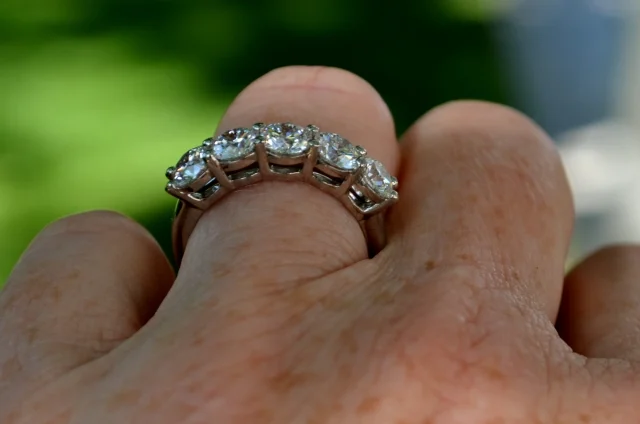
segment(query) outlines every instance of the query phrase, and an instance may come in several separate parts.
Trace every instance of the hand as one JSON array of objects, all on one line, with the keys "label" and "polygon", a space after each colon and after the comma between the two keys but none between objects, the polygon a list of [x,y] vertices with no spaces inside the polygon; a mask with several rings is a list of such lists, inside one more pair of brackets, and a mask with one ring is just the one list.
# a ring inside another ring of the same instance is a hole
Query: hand
[{"label": "hand", "polygon": [[219,130],[261,122],[287,121],[316,124],[361,144],[400,178],[400,201],[387,215],[388,246],[369,261],[363,236],[355,220],[337,201],[311,186],[295,183],[261,183],[233,194],[206,212],[192,235],[177,279],[155,241],[136,223],[110,212],[93,212],[70,217],[50,225],[35,239],[13,272],[0,298],[0,422],[4,424],[196,423],[245,424],[292,423],[442,424],[497,423],[639,423],[640,367],[640,249],[631,247],[610,248],[585,261],[565,280],[564,266],[573,220],[571,194],[554,144],[530,120],[505,107],[477,102],[452,102],[426,114],[397,143],[391,115],[375,90],[357,76],[336,69],[292,67],[276,70],[254,82],[232,103]]}]

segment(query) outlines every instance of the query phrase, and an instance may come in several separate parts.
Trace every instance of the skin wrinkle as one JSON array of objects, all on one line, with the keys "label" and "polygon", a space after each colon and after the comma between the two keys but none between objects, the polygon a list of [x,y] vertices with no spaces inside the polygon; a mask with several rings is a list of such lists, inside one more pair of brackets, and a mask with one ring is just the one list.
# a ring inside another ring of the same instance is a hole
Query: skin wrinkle
[{"label": "skin wrinkle", "polygon": [[227,345],[229,342],[226,342]]},{"label": "skin wrinkle", "polygon": [[[246,263],[246,258],[260,253],[260,263],[276,262],[283,266],[287,265],[279,259],[294,256],[297,266],[309,268],[308,276],[304,279],[318,278],[334,269],[337,263],[338,269],[344,267],[347,262],[352,262],[363,256],[364,246],[362,240],[356,248],[353,239],[362,238],[361,231],[340,205],[331,206],[331,211],[337,211],[339,219],[337,225],[329,225],[328,228],[338,228],[342,225],[349,227],[356,227],[352,231],[348,232],[350,240],[346,241],[347,235],[340,231],[315,231],[311,234],[304,225],[298,228],[297,234],[292,236],[284,235],[277,231],[265,230],[269,233],[261,236],[269,239],[271,244],[279,246],[278,251],[274,252],[265,249],[259,245],[247,249],[244,241],[249,242],[251,234],[255,234],[255,223],[246,220],[245,227],[231,233],[220,228],[208,226],[207,229],[214,228],[217,233],[204,233],[198,234],[199,239],[206,239],[214,242],[221,237],[225,237],[225,243],[228,247],[223,257],[231,259],[220,266],[220,259],[214,261],[211,266],[219,273],[226,269],[237,267],[241,261]],[[252,193],[241,193],[245,195],[257,195],[257,199],[249,204],[249,208],[241,211],[236,209],[242,199],[236,196],[235,203],[231,202],[226,203],[233,205],[231,215],[252,215],[251,209],[260,205],[260,209],[264,210],[263,202],[268,198],[260,198],[277,187],[266,184],[261,184],[252,190]],[[295,248],[296,243],[291,243],[296,240],[300,233],[306,237],[314,236],[314,251],[301,251]],[[305,205],[305,211],[309,207],[313,209],[327,209],[326,199],[330,199],[331,205],[336,201],[323,193],[321,198],[310,201],[319,205]],[[275,209],[270,214],[286,221],[300,221],[296,216],[287,218],[282,205],[275,205]],[[302,195],[309,194],[312,189],[304,186],[294,188],[289,186],[288,189],[293,197],[298,192]],[[325,261],[317,261],[317,255],[319,251],[324,257]],[[275,254],[277,261],[273,261],[266,255]],[[217,209],[211,211],[218,213],[227,213],[223,210]],[[312,225],[317,228],[317,222]],[[188,270],[189,264],[184,264]],[[301,274],[292,272],[292,275]],[[218,208],[223,208],[222,203]]]},{"label": "skin wrinkle", "polygon": [[[397,335],[390,341],[385,342],[380,332],[364,331],[360,327],[367,321],[363,313],[358,320],[353,322],[351,327],[342,331],[349,334],[348,338],[353,338],[353,342],[356,347],[356,352],[352,348],[349,353],[361,352],[361,355],[365,358],[380,356],[381,350],[394,349],[395,344],[400,336]],[[364,397],[375,398],[375,395],[370,395],[366,393],[381,382],[381,376],[382,370],[381,366],[373,366],[373,375],[371,366],[366,375],[367,382],[359,384],[358,387],[364,386],[362,396],[358,396],[348,401],[352,407],[348,409],[358,415],[366,415],[370,413],[361,410]],[[349,380],[354,382],[355,377],[352,372],[350,373]],[[346,400],[349,399],[346,394],[339,397]],[[360,370],[360,379],[365,378]],[[383,401],[379,399],[379,404]],[[365,338],[364,335],[370,335]]]},{"label": "skin wrinkle", "polygon": [[343,334],[344,334],[344,333],[343,332]]},{"label": "skin wrinkle", "polygon": [[[442,422],[447,422],[444,420],[444,416]],[[436,422],[438,421],[433,421]],[[296,344],[297,344],[297,343],[296,342]]]},{"label": "skin wrinkle", "polygon": [[[362,285],[368,275],[375,275],[379,273],[378,261],[366,260],[352,266],[351,269],[345,269],[337,270],[325,276],[320,280],[309,279],[287,282],[275,279],[271,285],[263,280],[259,286],[255,287],[240,296],[237,290],[232,293],[223,292],[219,295],[225,299],[225,304],[229,306],[235,306],[245,303],[254,303],[262,298],[281,299],[283,295],[293,299],[291,306],[298,304],[303,300],[308,303],[318,302],[323,304],[323,297],[330,296],[335,292],[338,297],[341,291],[355,285]],[[347,274],[356,276],[355,281],[336,287],[323,289],[320,291],[312,289],[322,287],[323,281],[340,276],[346,277]],[[201,300],[196,303],[192,303],[192,307],[210,311],[212,304],[205,297],[199,296]],[[281,302],[268,302],[270,310],[276,307],[280,309]],[[307,299],[299,297],[308,293]],[[268,309],[264,309],[260,312],[269,313]],[[281,308],[287,308],[286,304]],[[169,310],[168,314],[173,313]]]},{"label": "skin wrinkle", "polygon": [[[540,399],[548,406],[548,410],[547,421],[554,422],[564,422],[561,418],[562,413],[571,408],[565,404],[562,393],[570,389],[568,382],[570,381],[572,370],[570,351],[563,350],[559,349],[554,337],[548,336],[547,343],[540,346],[541,351],[546,348],[550,355],[542,355],[546,373],[544,374],[546,378],[544,382],[546,389],[545,396]],[[544,418],[539,418],[539,422],[544,422]]]},{"label": "skin wrinkle", "polygon": [[582,408],[584,414],[594,417],[599,417],[594,422],[605,422],[603,416],[605,411],[612,411],[607,418],[609,422],[624,422],[624,416],[629,417],[629,411],[622,405],[633,405],[632,409],[636,410],[637,400],[637,385],[624,383],[618,378],[623,375],[627,378],[637,379],[637,370],[630,370],[630,363],[624,360],[591,358],[584,358],[584,367],[580,369],[582,377],[587,380],[584,387],[587,387],[585,404],[588,405],[588,409]]},{"label": "skin wrinkle", "polygon": [[[37,327],[25,330],[31,334],[27,339],[27,344],[16,345],[10,354],[8,361],[16,361],[21,364],[18,371],[23,371],[19,374],[21,382],[28,382],[33,386],[46,384],[56,378],[59,374],[67,372],[90,361],[94,358],[103,355],[114,347],[120,344],[125,337],[90,339],[84,340],[72,338],[64,340],[64,338],[46,339],[39,338]],[[8,375],[3,375],[2,380],[7,383],[7,387],[15,386],[17,382]],[[48,367],[30,365],[38,362],[47,357]],[[29,354],[34,351],[44,353],[36,356]],[[84,321],[79,321],[80,326]]]}]

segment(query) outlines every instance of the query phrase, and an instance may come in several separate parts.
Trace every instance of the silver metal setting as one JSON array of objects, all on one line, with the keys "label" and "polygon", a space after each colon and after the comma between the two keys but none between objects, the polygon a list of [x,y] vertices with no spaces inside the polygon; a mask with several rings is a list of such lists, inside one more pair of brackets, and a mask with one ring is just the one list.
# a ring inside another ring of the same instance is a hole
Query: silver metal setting
[{"label": "silver metal setting", "polygon": [[[191,149],[181,157],[178,164],[167,169],[166,176],[169,180],[165,191],[179,199],[173,230],[173,240],[176,259],[179,264],[187,240],[201,215],[220,199],[237,189],[263,181],[292,181],[305,182],[337,198],[352,214],[359,223],[367,239],[371,255],[377,253],[385,244],[382,212],[398,201],[398,180],[389,174],[380,162],[368,158],[366,150],[333,133],[322,133],[318,127],[311,125],[305,127],[287,123],[277,123],[269,124],[257,123],[248,128],[239,128],[227,131],[221,137],[205,139],[201,146]],[[321,156],[319,152],[322,147],[324,155],[329,149],[332,156]],[[274,128],[286,128],[288,132],[278,133]],[[330,149],[320,144],[336,142]],[[271,137],[269,148],[264,142],[267,136]],[[351,169],[341,169],[336,164],[345,165]],[[235,134],[244,139],[233,139]],[[305,138],[298,140],[297,134]],[[242,156],[237,152],[246,153]]]}]

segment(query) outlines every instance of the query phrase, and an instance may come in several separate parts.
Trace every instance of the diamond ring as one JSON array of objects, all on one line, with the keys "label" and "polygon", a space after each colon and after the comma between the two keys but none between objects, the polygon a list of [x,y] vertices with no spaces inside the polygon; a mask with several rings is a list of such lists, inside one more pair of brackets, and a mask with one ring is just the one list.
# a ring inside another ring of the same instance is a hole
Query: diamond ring
[{"label": "diamond ring", "polygon": [[166,187],[167,192],[179,199],[173,229],[173,242],[176,259],[180,264],[185,243],[203,212],[231,191],[262,181],[276,180],[305,182],[337,198],[349,211],[359,223],[365,235],[371,256],[384,246],[384,231],[381,213],[398,200],[397,179],[389,174],[381,162],[368,157],[364,148],[354,145],[338,134],[320,131],[315,125],[301,126],[290,123],[258,123],[249,128],[238,128],[227,131],[216,137],[207,139],[199,146],[191,149],[183,155],[176,165],[167,169],[166,175],[169,181]]}]

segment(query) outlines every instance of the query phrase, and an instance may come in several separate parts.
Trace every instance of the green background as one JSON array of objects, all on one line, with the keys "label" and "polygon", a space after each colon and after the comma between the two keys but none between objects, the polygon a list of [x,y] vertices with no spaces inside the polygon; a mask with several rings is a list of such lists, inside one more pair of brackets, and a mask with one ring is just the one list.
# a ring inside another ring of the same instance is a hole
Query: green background
[{"label": "green background", "polygon": [[0,286],[31,239],[50,221],[68,214],[97,208],[118,210],[143,223],[168,248],[173,199],[164,192],[164,170],[178,159],[181,153],[211,134],[226,106],[245,85],[275,67],[294,64],[331,65],[351,70],[371,82],[388,102],[400,132],[425,111],[442,102],[460,98],[479,98],[506,103],[506,88],[487,13],[477,0],[380,2],[360,0],[325,0],[316,4],[292,0],[245,1],[163,0],[4,0],[0,2]]}]

